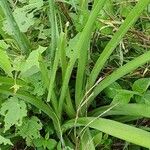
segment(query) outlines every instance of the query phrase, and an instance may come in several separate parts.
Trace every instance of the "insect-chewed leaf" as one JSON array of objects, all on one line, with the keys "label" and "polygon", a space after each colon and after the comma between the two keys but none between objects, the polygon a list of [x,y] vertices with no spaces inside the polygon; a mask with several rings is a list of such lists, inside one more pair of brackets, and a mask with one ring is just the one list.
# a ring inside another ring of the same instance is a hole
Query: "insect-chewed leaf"
[{"label": "insect-chewed leaf", "polygon": [[25,139],[26,139],[26,141],[27,145],[31,145],[31,143],[33,139],[37,139],[41,137],[40,134],[40,132],[39,132],[42,128],[42,124],[38,118],[34,116],[30,119],[26,118],[25,118],[23,122],[22,126],[17,127],[17,134],[21,136]]},{"label": "insect-chewed leaf", "polygon": [[9,130],[11,126],[15,125],[19,126],[22,125],[22,121],[23,117],[27,116],[27,110],[25,102],[20,100],[16,97],[11,97],[11,98],[7,100],[7,101],[3,103],[1,108],[0,113],[2,115],[6,118],[4,118],[5,126],[5,130],[3,131],[5,131]]},{"label": "insect-chewed leaf", "polygon": [[70,39],[69,44],[66,50],[66,54],[68,58],[70,58],[74,55],[76,54],[74,53],[79,53],[76,48],[76,43],[77,43],[80,36],[80,33],[79,33],[72,39]]},{"label": "insect-chewed leaf", "polygon": [[8,139],[7,139],[0,135],[0,144],[8,145],[6,144],[11,145],[12,145],[11,141]]},{"label": "insect-chewed leaf", "polygon": [[[40,9],[43,4],[43,0],[29,0],[29,1],[28,5],[26,5],[20,8],[18,7],[17,6],[14,10],[13,15],[18,25],[21,32],[27,32],[28,29],[33,25],[34,25],[35,21],[34,14],[35,11]],[[5,20],[3,23],[3,30],[9,34],[12,35],[14,34],[13,30],[9,22],[7,21],[9,20]]]}]

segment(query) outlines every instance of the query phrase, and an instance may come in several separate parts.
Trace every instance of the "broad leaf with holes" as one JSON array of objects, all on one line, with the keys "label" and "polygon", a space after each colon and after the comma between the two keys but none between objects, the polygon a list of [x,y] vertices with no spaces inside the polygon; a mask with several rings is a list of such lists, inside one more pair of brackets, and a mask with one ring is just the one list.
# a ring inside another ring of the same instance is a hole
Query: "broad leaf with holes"
[{"label": "broad leaf with holes", "polygon": [[[18,25],[21,32],[27,32],[30,27],[34,25],[35,21],[34,14],[34,12],[40,9],[43,5],[43,0],[29,0],[29,1],[28,5],[26,5],[20,8],[18,7],[15,8],[13,12],[13,15]],[[7,33],[11,35],[15,34],[14,33],[14,32],[11,26],[8,21],[9,20],[5,20],[3,23],[3,30]]]},{"label": "broad leaf with holes", "polygon": [[32,140],[35,139],[37,139],[41,137],[40,132],[40,131],[42,128],[42,124],[38,118],[34,116],[30,119],[26,118],[25,118],[23,122],[22,126],[17,127],[17,134],[21,136],[25,139],[26,139],[26,141],[27,145],[31,145],[32,144]]},{"label": "broad leaf with holes", "polygon": [[27,117],[27,110],[25,102],[20,100],[16,97],[12,97],[10,98],[2,104],[1,111],[0,109],[0,114],[4,116],[5,130],[3,131],[5,131],[9,130],[11,126],[15,125],[19,126],[22,125],[22,120],[26,115]]}]

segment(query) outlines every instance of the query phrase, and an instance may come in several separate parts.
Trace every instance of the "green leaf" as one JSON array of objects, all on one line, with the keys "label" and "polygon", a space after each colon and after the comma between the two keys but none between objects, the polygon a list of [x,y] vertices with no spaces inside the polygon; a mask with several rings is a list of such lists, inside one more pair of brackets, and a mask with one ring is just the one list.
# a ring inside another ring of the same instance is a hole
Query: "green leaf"
[{"label": "green leaf", "polygon": [[[59,107],[58,107],[60,114],[61,115],[63,108],[64,100],[67,92],[68,86],[68,85],[71,75],[74,65],[78,57],[78,52],[84,52],[84,55],[88,54],[87,53],[87,49],[84,48],[87,47],[87,42],[89,42],[91,33],[92,33],[93,27],[94,24],[99,13],[99,12],[102,8],[105,2],[104,0],[101,1],[98,1],[96,6],[95,7],[92,11],[86,24],[81,34],[80,33],[80,38],[78,40],[78,44],[77,42],[76,49],[79,51],[73,56],[72,56],[68,64],[64,78],[62,86],[62,88],[59,101]],[[80,74],[83,78],[83,74],[81,74],[86,70],[82,69],[85,67],[85,59],[82,67],[84,67],[79,71],[82,71],[82,73],[80,73],[78,71],[78,75]],[[79,84],[80,82],[79,87],[76,83],[76,88],[82,88],[81,83],[83,82],[78,81]],[[78,80],[82,80],[79,75],[78,77]],[[80,89],[78,89],[78,94],[79,96],[81,91],[79,92]],[[82,61],[82,58],[80,58],[80,61]],[[78,99],[78,103],[81,99]]]},{"label": "green leaf", "polygon": [[93,141],[93,137],[92,137],[89,129],[86,129],[86,130],[83,134],[80,140],[81,144],[81,148],[82,147],[81,149],[85,149],[95,150],[94,142]]},{"label": "green leaf", "polygon": [[98,132],[93,138],[93,140],[96,148],[99,144],[100,144],[102,140],[103,134],[102,132]]},{"label": "green leaf", "polygon": [[[119,103],[124,104],[126,104],[130,102],[130,100],[134,94],[132,91],[124,90],[120,90],[122,91],[118,91],[118,95],[117,93],[114,98],[113,99],[112,103],[111,104]],[[117,92],[117,90],[115,91]]]},{"label": "green leaf", "polygon": [[[39,1],[34,0],[30,0],[29,3],[29,5],[24,5],[24,6],[20,8],[16,7],[13,12],[14,19],[15,19],[18,26],[21,32],[27,32],[30,27],[35,24],[34,12],[39,9],[43,6],[43,0],[37,0]],[[3,30],[9,34],[9,35],[13,35],[14,33],[13,29],[11,25],[8,21],[9,20],[5,20],[3,23]]]},{"label": "green leaf", "polygon": [[0,4],[1,8],[2,8],[7,20],[8,21],[10,26],[12,26],[9,28],[12,28],[13,34],[13,36],[17,43],[21,51],[21,52],[25,53],[29,53],[31,49],[31,47],[30,43],[25,35],[22,33],[21,32],[19,28],[17,23],[16,22],[12,13],[12,11],[9,5],[8,1],[0,1]]},{"label": "green leaf", "polygon": [[[18,25],[21,32],[27,32],[27,30],[28,30],[30,26],[34,25],[34,22],[33,15],[34,17],[33,13],[27,14],[24,9],[20,8],[16,8],[13,13],[15,19]],[[13,29],[11,25],[6,19],[3,23],[3,30],[10,35],[13,35],[14,34]]]},{"label": "green leaf", "polygon": [[28,10],[31,9],[29,10],[33,9],[37,9],[36,10],[40,9],[43,5],[43,0],[37,0],[39,1],[35,0],[29,0],[29,5],[25,6]]},{"label": "green leaf", "polygon": [[85,73],[87,65],[88,56],[88,52],[90,41],[91,34],[94,28],[93,27],[97,17],[99,13],[102,9],[107,0],[98,0],[90,15],[88,18],[88,20],[80,36],[79,41],[76,48],[79,52],[79,56],[78,63],[76,79],[75,92],[75,99],[76,107],[78,107],[82,99],[83,94],[85,89],[84,79],[85,77]]},{"label": "green leaf", "polygon": [[22,121],[23,117],[27,116],[27,110],[25,102],[20,100],[16,97],[12,97],[10,98],[2,104],[1,111],[0,109],[0,114],[4,116],[5,118],[4,117],[5,126],[5,130],[6,132],[9,128],[10,129],[11,126],[15,125],[20,126],[22,125]]},{"label": "green leaf", "polygon": [[51,40],[51,45],[48,47],[50,47],[49,51],[51,60],[53,63],[53,60],[54,58],[57,45],[57,33],[58,29],[56,17],[57,16],[56,14],[55,5],[55,1],[53,0],[48,0],[49,6],[49,10],[48,14],[49,20],[51,27],[51,38],[50,36]]},{"label": "green leaf", "polygon": [[54,139],[50,139],[46,141],[45,146],[45,148],[46,146],[48,150],[54,150],[57,145],[57,143]]},{"label": "green leaf", "polygon": [[142,78],[137,80],[136,80],[133,85],[132,87],[133,91],[134,91],[138,92],[142,94],[142,93],[146,92],[146,91],[150,85],[150,78]]},{"label": "green leaf", "polygon": [[22,126],[17,127],[17,134],[21,136],[25,139],[26,139],[27,144],[29,147],[32,143],[32,140],[35,139],[37,139],[41,137],[40,132],[40,131],[42,128],[42,124],[38,118],[34,116],[33,115],[31,119],[25,118],[23,122]]},{"label": "green leaf", "polygon": [[103,116],[118,115],[130,116],[139,117],[143,117],[150,118],[150,106],[145,104],[140,104],[130,103],[128,104],[119,104],[115,106],[115,107],[110,110],[109,110],[111,106],[111,105],[100,107],[94,110],[90,113],[88,114],[91,116],[100,116],[98,115],[103,114]]},{"label": "green leaf", "polygon": [[26,79],[26,82],[33,85],[33,89],[34,88],[32,92],[34,95],[41,96],[45,93],[45,88],[42,81],[41,76],[41,74],[39,73],[37,73],[33,75]]},{"label": "green leaf", "polygon": [[21,69],[21,76],[24,77],[28,77],[36,73],[40,70],[39,61],[39,59],[41,55],[46,49],[46,47],[39,46],[39,48],[31,52],[29,56],[22,66]]},{"label": "green leaf", "polygon": [[122,89],[122,87],[116,82],[113,83],[107,87],[104,91],[107,97],[110,98],[114,98],[118,92],[117,93],[117,89]]},{"label": "green leaf", "polygon": [[141,96],[136,96],[135,98],[137,103],[140,103],[150,105],[150,91],[149,90],[146,92]]},{"label": "green leaf", "polygon": [[127,2],[121,4],[120,13],[122,17],[127,17],[128,13],[129,14],[133,7],[130,3],[125,3]]},{"label": "green leaf", "polygon": [[136,69],[140,66],[141,66],[146,63],[150,61],[150,51],[148,51],[136,58],[126,64],[119,68],[110,75],[108,76],[98,84],[95,88],[93,92],[93,96],[91,100],[91,101],[103,90],[107,87],[114,82],[128,73]]},{"label": "green leaf", "polygon": [[0,48],[5,49],[5,50],[9,48],[9,45],[7,44],[6,43],[4,40],[0,40]]},{"label": "green leaf", "polygon": [[43,146],[43,141],[46,139],[42,138],[36,138],[38,139],[34,139],[33,142],[35,147],[39,148]]},{"label": "green leaf", "polygon": [[17,0],[22,3],[26,3],[28,1],[26,0]]},{"label": "green leaf", "polygon": [[75,126],[86,126],[87,127],[93,128],[95,129],[103,132],[118,138],[132,143],[138,145],[148,148],[150,148],[150,141],[149,143],[150,137],[150,133],[141,129],[131,126],[121,123],[111,120],[102,118],[90,117],[82,117],[84,118],[79,118],[76,124],[76,125],[75,124],[75,120],[71,120],[66,123],[62,126],[62,130],[65,131]]},{"label": "green leaf", "polygon": [[13,145],[9,139],[7,139],[0,135],[0,144],[8,145],[6,144],[10,145]]},{"label": "green leaf", "polygon": [[81,33],[78,33],[75,37],[69,40],[68,44],[69,44],[67,48],[66,49],[66,56],[69,58],[74,57],[72,56],[76,54],[79,55],[76,53],[79,53],[77,49],[74,47],[76,47],[76,43],[77,43]]},{"label": "green leaf", "polygon": [[7,74],[10,76],[12,76],[12,72],[11,74],[12,70],[11,63],[9,58],[5,50],[0,49],[0,66],[6,73]]},{"label": "green leaf", "polygon": [[95,82],[100,72],[104,66],[109,57],[112,53],[123,37],[127,32],[129,29],[135,22],[139,17],[142,12],[149,3],[149,0],[140,0],[132,10],[119,28],[117,32],[115,33],[113,37],[109,42],[101,54],[96,63],[90,75],[89,80],[89,88],[92,87],[92,86]]},{"label": "green leaf", "polygon": [[21,71],[23,64],[24,66],[25,60],[25,56],[20,55],[16,57],[15,58],[12,63],[13,67],[13,70],[18,71],[18,72]]}]

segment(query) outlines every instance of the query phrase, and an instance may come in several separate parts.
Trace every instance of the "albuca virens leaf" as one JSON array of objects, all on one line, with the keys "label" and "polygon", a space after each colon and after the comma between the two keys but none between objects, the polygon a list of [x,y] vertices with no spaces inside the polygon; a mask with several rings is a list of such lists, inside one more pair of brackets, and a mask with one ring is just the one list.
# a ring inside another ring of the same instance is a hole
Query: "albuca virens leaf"
[{"label": "albuca virens leaf", "polygon": [[13,97],[9,98],[6,102],[5,101],[2,105],[0,112],[0,114],[4,116],[5,129],[3,130],[5,131],[9,130],[11,126],[15,125],[19,126],[22,125],[22,121],[23,117],[27,116],[27,110],[25,102],[20,100],[16,97]]}]

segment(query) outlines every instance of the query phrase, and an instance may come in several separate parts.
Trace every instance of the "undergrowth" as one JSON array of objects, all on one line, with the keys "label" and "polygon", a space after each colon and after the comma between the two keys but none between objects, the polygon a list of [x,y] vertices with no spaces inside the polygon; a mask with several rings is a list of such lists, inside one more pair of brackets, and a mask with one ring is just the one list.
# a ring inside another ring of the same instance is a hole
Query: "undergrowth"
[{"label": "undergrowth", "polygon": [[0,3],[0,128],[0,150],[24,150],[28,149],[45,150],[93,150],[97,149],[112,150],[118,149],[129,150],[149,149],[150,147],[150,89],[150,74],[149,70],[150,52],[150,0],[129,1],[123,0],[97,0],[93,1],[81,0],[53,1],[55,0],[1,0]]}]

